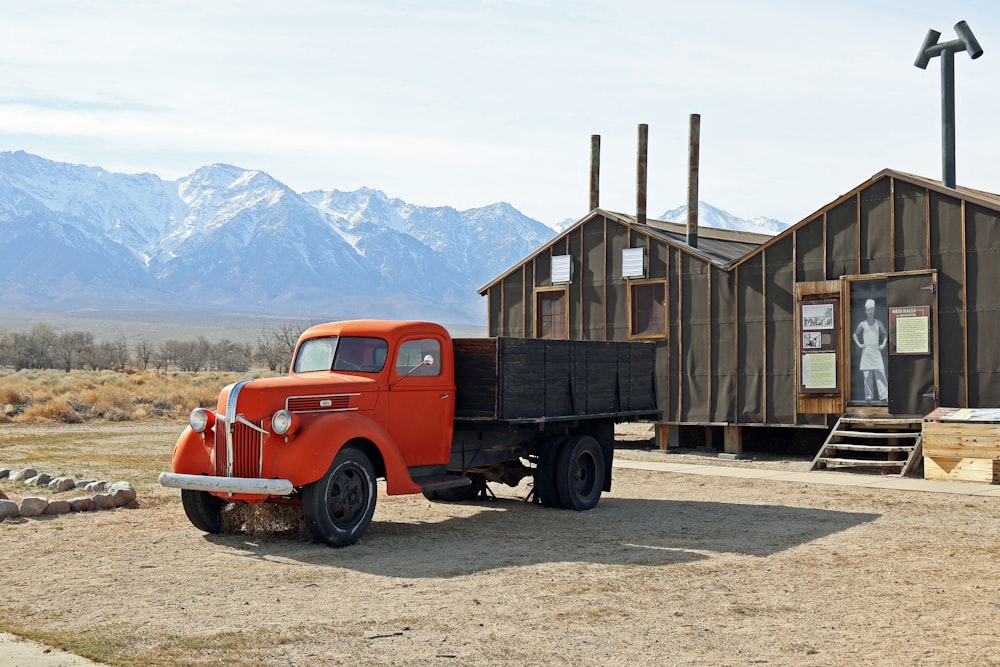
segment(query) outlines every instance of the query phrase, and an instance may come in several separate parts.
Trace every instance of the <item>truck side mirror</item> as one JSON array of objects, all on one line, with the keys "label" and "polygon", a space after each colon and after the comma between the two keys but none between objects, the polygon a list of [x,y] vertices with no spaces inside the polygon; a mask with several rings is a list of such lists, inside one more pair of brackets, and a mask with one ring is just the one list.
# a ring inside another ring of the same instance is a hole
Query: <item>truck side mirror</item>
[{"label": "truck side mirror", "polygon": [[422,364],[424,366],[432,366],[435,362],[433,355],[427,354],[423,357]]}]

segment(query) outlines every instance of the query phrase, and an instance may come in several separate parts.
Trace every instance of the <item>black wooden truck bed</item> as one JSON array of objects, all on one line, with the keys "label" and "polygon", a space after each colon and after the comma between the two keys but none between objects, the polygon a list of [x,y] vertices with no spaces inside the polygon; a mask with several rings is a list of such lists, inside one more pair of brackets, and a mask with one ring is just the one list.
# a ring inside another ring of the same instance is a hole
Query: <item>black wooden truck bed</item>
[{"label": "black wooden truck bed", "polygon": [[544,422],[588,418],[613,418],[617,421],[632,421],[645,418],[654,420],[659,414],[656,394],[655,355],[657,346],[663,343],[556,340],[499,337],[454,339],[456,386],[456,421]]}]

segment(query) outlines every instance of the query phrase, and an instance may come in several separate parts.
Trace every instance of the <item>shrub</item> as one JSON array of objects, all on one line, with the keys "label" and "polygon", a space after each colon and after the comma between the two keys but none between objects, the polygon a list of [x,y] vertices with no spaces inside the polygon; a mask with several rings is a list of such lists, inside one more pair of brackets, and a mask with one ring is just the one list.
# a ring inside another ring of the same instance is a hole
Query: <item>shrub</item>
[{"label": "shrub", "polygon": [[63,397],[57,397],[52,399],[32,404],[23,412],[23,420],[31,422],[52,421],[66,423],[81,423],[83,418],[72,404]]}]

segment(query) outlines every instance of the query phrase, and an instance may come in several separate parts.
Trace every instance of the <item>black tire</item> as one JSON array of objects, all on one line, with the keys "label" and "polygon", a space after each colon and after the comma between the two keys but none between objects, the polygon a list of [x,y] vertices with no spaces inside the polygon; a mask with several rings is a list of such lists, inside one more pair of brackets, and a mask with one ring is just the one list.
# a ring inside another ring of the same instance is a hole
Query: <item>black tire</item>
[{"label": "black tire", "polygon": [[352,447],[345,447],[338,453],[326,474],[319,480],[303,488],[303,514],[307,530],[314,540],[336,547],[350,546],[359,540],[367,529],[375,511],[377,496],[376,477],[370,460],[364,452]]},{"label": "black tire", "polygon": [[560,508],[564,506],[560,499],[556,482],[556,473],[559,454],[566,440],[565,436],[558,436],[542,444],[539,454],[534,475],[534,491],[539,502],[546,507]]},{"label": "black tire", "polygon": [[578,436],[570,439],[561,447],[556,464],[556,486],[562,506],[579,511],[590,510],[598,504],[603,489],[605,476],[605,459],[600,446],[595,439],[589,436]]},{"label": "black tire", "polygon": [[227,503],[221,499],[204,491],[181,489],[181,495],[182,503],[185,513],[192,525],[206,533],[218,534],[222,532],[222,512]]}]

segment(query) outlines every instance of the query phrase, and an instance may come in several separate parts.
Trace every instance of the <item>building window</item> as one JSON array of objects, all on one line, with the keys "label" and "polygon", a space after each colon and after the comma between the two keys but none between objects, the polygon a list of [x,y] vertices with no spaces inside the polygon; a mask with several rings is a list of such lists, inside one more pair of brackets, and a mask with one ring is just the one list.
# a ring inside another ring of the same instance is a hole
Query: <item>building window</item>
[{"label": "building window", "polygon": [[555,290],[541,290],[536,292],[536,319],[535,334],[536,338],[555,339],[568,339],[567,290],[563,289]]},{"label": "building window", "polygon": [[629,298],[630,320],[630,336],[635,337],[662,337],[666,335],[665,281],[656,281],[654,282],[630,282]]}]

